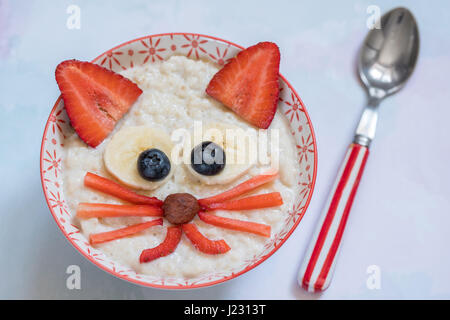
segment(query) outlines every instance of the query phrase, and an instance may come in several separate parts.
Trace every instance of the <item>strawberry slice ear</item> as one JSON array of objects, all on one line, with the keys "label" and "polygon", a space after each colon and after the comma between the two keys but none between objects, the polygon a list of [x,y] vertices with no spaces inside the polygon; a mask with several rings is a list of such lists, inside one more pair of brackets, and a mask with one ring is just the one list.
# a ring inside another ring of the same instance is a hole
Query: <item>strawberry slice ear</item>
[{"label": "strawberry slice ear", "polygon": [[211,240],[205,237],[198,229],[193,223],[183,224],[182,228],[187,237],[198,250],[204,253],[209,254],[222,254],[227,252],[231,249],[228,245],[224,240]]},{"label": "strawberry slice ear", "polygon": [[142,93],[142,90],[133,82],[117,73],[111,71],[93,63],[74,60],[68,60],[60,63],[57,67],[55,73],[56,80],[60,89],[66,110],[72,125],[80,138],[91,147],[95,147],[101,143],[109,134],[114,128],[117,121],[123,116]]},{"label": "strawberry slice ear", "polygon": [[230,62],[217,72],[210,82],[206,90],[207,94],[221,102],[247,121],[253,125],[263,129],[267,129],[271,123],[275,114],[277,106],[279,94],[279,84],[278,80],[279,74],[280,54],[278,46],[271,42],[261,42],[238,53]]},{"label": "strawberry slice ear", "polygon": [[164,240],[161,244],[156,247],[144,250],[142,252],[140,256],[140,263],[144,263],[149,262],[158,258],[166,256],[174,252],[180,241],[182,233],[182,230],[180,226],[172,226],[167,228],[167,232],[166,236]]}]

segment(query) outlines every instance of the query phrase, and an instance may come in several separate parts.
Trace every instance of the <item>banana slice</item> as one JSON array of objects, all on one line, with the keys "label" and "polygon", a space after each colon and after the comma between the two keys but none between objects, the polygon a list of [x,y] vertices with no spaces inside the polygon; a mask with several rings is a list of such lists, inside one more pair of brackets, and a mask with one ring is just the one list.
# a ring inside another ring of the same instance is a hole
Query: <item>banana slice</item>
[{"label": "banana slice", "polygon": [[[256,146],[255,142],[257,131],[251,128],[245,129],[230,124],[222,123],[210,123],[202,126],[200,133],[195,127],[190,139],[186,139],[183,152],[184,162],[188,170],[194,178],[203,183],[208,185],[223,184],[227,184],[238,178],[247,172],[257,161],[257,151],[253,150]],[[210,141],[215,143],[224,149],[226,159],[224,169],[216,175],[210,176],[200,174],[193,169],[191,163],[191,153],[193,148],[205,141]]]},{"label": "banana slice", "polygon": [[111,140],[106,147],[104,154],[104,162],[106,167],[109,172],[124,184],[133,188],[145,190],[153,190],[166,182],[173,174],[174,169],[171,165],[171,169],[167,177],[160,181],[148,181],[141,177],[137,169],[137,160],[140,154],[147,149],[154,148],[161,150],[171,159],[171,153],[173,146],[170,137],[163,131],[158,129],[145,126],[137,126],[135,127],[126,127],[115,133]]}]

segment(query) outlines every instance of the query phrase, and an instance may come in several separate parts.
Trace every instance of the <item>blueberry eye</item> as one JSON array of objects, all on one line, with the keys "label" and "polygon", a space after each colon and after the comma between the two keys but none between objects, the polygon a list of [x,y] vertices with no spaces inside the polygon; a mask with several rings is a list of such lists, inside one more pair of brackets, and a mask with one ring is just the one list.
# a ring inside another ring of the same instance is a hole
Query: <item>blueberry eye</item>
[{"label": "blueberry eye", "polygon": [[222,148],[218,145],[210,141],[205,141],[198,145],[192,150],[191,155],[191,165],[194,170],[198,173],[203,175],[210,176],[219,174],[225,167],[226,159],[225,154]]},{"label": "blueberry eye", "polygon": [[138,171],[142,178],[151,181],[158,181],[163,179],[169,174],[171,167],[170,161],[164,152],[158,149],[152,148],[154,149],[148,149],[142,152],[139,156],[137,162],[137,167]]}]

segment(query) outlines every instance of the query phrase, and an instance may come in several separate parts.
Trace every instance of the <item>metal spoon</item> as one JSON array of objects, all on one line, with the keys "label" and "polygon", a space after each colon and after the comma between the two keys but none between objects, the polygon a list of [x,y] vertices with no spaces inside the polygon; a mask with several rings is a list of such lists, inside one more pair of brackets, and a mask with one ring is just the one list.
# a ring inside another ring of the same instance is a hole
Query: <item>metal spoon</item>
[{"label": "metal spoon", "polygon": [[303,288],[311,292],[324,290],[329,286],[336,263],[336,259],[348,216],[369,152],[369,146],[375,135],[379,103],[386,97],[400,90],[409,78],[415,67],[419,49],[419,38],[417,24],[411,12],[404,8],[396,8],[383,15],[380,22],[381,28],[369,32],[360,51],[358,65],[359,75],[367,90],[368,96],[368,104],[365,108],[355,134],[354,141],[350,146],[340,170],[324,211],[317,226],[300,271],[298,281]]}]

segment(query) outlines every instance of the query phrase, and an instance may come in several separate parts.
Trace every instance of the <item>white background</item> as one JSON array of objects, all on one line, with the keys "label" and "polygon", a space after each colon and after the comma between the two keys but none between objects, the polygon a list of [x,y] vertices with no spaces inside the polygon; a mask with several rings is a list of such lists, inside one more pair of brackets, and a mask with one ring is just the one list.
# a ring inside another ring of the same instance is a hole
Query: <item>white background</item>
[{"label": "white background", "polygon": [[[450,298],[450,148],[449,144],[450,92],[447,76],[450,70],[450,3],[442,1],[211,1],[83,1],[79,0],[43,1],[0,0],[0,199],[1,203],[0,226],[0,298],[49,298],[244,299],[309,299]],[[164,291],[140,287],[115,278],[96,267],[80,255],[62,235],[50,214],[44,199],[39,176],[39,150],[45,122],[59,92],[54,79],[54,69],[60,61],[71,58],[90,60],[115,45],[145,35],[176,31],[209,34],[246,46],[265,40],[276,42],[282,50],[281,71],[294,86],[306,105],[315,129],[318,146],[318,172],[315,191],[309,208],[302,222],[286,243],[269,259],[255,269],[231,281],[214,287],[181,292]],[[399,5],[409,6],[418,20],[421,38],[421,48],[417,68],[404,90],[382,102],[378,132],[348,222],[335,275],[329,289],[321,295],[307,294],[296,283],[297,271],[316,222],[366,99],[355,75],[355,59],[358,48],[366,33],[367,8],[377,4],[383,12]],[[79,265],[81,269],[81,290],[67,290],[65,269],[70,265]],[[81,10],[81,30],[66,29],[67,6],[77,4]],[[381,290],[368,290],[366,268],[375,264],[381,269]]]}]

